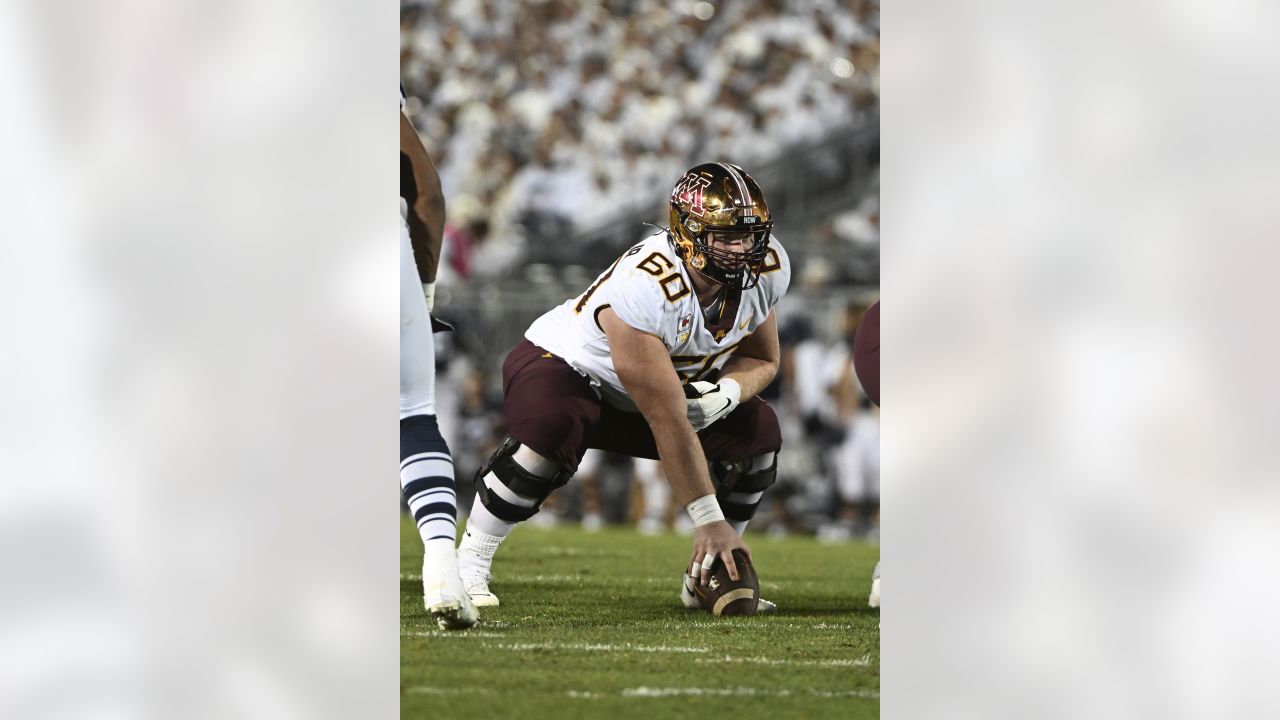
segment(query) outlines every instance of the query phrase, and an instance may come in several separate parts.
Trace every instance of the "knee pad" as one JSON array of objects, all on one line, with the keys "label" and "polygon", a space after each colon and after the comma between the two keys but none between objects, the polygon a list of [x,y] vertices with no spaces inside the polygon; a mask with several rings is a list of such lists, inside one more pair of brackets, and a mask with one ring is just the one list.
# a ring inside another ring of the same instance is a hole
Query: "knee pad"
[{"label": "knee pad", "polygon": [[752,519],[758,507],[763,493],[776,482],[777,472],[777,453],[771,453],[768,466],[763,468],[753,467],[752,459],[728,463],[713,463],[713,478],[717,491],[717,498],[727,520],[734,521],[748,521]]},{"label": "knee pad", "polygon": [[[508,436],[493,454],[487,463],[478,470],[474,480],[477,497],[494,516],[507,522],[520,522],[528,519],[538,512],[541,505],[554,490],[565,485],[572,476],[571,472],[562,468],[551,477],[542,477],[529,472],[514,459],[514,455],[522,444]],[[534,500],[535,504],[531,508],[511,503],[490,489],[485,482],[485,477],[492,473],[504,486],[517,495]]]}]

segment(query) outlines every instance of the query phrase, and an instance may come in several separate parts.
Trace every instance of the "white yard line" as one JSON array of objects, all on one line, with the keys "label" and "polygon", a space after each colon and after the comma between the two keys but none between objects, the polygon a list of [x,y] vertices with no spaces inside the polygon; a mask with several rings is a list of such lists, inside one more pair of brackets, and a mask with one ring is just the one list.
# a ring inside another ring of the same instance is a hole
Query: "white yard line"
[{"label": "white yard line", "polygon": [[589,550],[576,547],[552,546],[548,546],[539,551],[540,554],[553,557],[568,557],[591,556],[599,557],[610,556],[627,557],[633,553],[613,552],[602,549],[595,549]]},{"label": "white yard line", "polygon": [[775,665],[819,666],[840,667],[866,667],[871,665],[870,655],[865,655],[856,659],[804,660],[757,657],[737,657],[727,655],[720,657],[697,658],[696,662],[705,663],[733,663]]},{"label": "white yard line", "polygon": [[[768,690],[746,687],[728,688],[680,687],[641,687],[623,689],[620,693],[580,690],[567,690],[564,695],[572,699],[599,699],[609,697],[640,698],[695,697],[710,696],[733,697],[790,697],[807,695],[812,697],[879,699],[880,695],[877,691],[865,690],[835,691],[814,689],[780,690]],[[483,687],[467,687],[410,686],[404,691],[409,694],[418,694],[444,696],[469,695],[493,695],[496,691]]]},{"label": "white yard line", "polygon": [[[485,643],[484,647],[521,652],[535,650],[551,650],[593,652],[630,652],[653,653],[695,654],[711,652],[708,648],[680,646],[591,643],[570,643],[532,642],[528,643]],[[783,666],[846,667],[868,667],[872,664],[869,654],[853,659],[837,659],[815,660],[759,657],[741,657],[726,655],[698,658],[696,662],[705,663],[749,664]],[[429,630],[404,632],[401,637],[460,638],[502,638],[504,634],[477,630],[459,631]]]},{"label": "white yard line", "polygon": [[[665,577],[661,578],[647,577],[629,577],[585,575],[552,574],[550,575],[502,575],[495,580],[499,586],[503,583],[533,583],[552,582],[597,583],[615,585],[626,583],[638,583],[668,585],[678,588],[679,577]],[[421,582],[421,576],[414,574],[401,574],[399,578],[403,581]],[[673,593],[679,593],[677,588]]]},{"label": "white yard line", "polygon": [[872,699],[880,699],[880,694],[876,691],[863,690],[849,691],[825,691],[810,689],[809,694],[819,697],[842,697]]},{"label": "white yard line", "polygon": [[488,688],[476,687],[445,687],[423,686],[411,686],[406,688],[406,692],[412,694],[447,695],[478,694],[494,694],[494,691]]},{"label": "white yard line", "polygon": [[592,652],[641,652],[664,653],[704,653],[710,651],[706,648],[671,646],[651,646],[635,645],[628,643],[614,645],[610,644],[575,643],[513,643],[511,644],[497,644],[491,646],[502,649],[521,651],[546,649],[559,650],[574,650]]},{"label": "white yard line", "polygon": [[436,630],[422,631],[402,632],[400,637],[442,637],[459,638],[472,637],[501,638],[506,636],[502,633],[488,632],[480,630],[471,629],[469,630]]},{"label": "white yard line", "polygon": [[672,594],[678,594],[679,577],[672,578],[666,577],[661,578],[645,577],[607,576],[589,575],[549,574],[551,575],[503,575],[497,579],[497,584],[506,583],[518,584],[523,583],[559,583],[598,584],[616,586],[626,584],[668,585],[673,587]]},{"label": "white yard line", "polygon": [[625,688],[621,693],[621,697],[650,698],[657,698],[687,696],[782,697],[805,695],[834,698],[840,697],[879,699],[879,692],[864,690],[840,691],[829,691],[813,689],[801,690],[767,690],[743,687],[735,688],[664,687],[659,688],[647,687]]},{"label": "white yard line", "polygon": [[[514,584],[527,583],[598,583],[616,585],[621,581],[616,578],[599,577],[590,575],[551,574],[553,575],[504,575],[499,578],[497,584],[508,583]],[[633,579],[622,579],[623,582],[631,582]]]},{"label": "white yard line", "polygon": [[[728,617],[715,620],[666,620],[640,621],[635,624],[663,629],[710,628],[722,628],[761,622],[768,623],[769,629],[823,629],[854,630],[860,627],[853,624],[838,624],[826,623],[810,624],[791,622],[780,622],[766,615],[752,617],[732,618]],[[701,611],[689,610],[688,615],[692,618],[708,616]]]}]

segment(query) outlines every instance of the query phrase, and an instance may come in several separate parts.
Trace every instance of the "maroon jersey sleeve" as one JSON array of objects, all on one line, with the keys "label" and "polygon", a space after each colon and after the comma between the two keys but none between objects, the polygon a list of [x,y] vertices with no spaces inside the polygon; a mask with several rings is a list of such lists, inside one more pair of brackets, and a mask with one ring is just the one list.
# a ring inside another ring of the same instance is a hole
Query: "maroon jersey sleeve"
[{"label": "maroon jersey sleeve", "polygon": [[880,407],[880,302],[876,301],[866,312],[856,332],[854,344],[854,363],[858,378],[871,401]]}]

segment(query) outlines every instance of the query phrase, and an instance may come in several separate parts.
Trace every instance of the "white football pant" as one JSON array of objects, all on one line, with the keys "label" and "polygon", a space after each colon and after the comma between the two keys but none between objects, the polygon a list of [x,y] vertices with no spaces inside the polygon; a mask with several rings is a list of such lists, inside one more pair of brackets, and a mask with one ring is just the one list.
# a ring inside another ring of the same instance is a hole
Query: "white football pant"
[{"label": "white football pant", "polygon": [[435,414],[434,397],[435,365],[434,344],[426,301],[415,263],[407,225],[402,216],[400,231],[400,418],[418,415]]}]

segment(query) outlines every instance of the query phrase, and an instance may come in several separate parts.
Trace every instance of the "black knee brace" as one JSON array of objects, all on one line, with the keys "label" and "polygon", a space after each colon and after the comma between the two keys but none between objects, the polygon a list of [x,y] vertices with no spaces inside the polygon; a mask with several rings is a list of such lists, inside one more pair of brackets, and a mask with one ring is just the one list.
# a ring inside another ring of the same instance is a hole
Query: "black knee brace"
[{"label": "black knee brace", "polygon": [[[573,474],[562,468],[552,478],[544,478],[531,473],[514,460],[514,454],[521,444],[508,436],[493,454],[485,465],[480,468],[474,479],[477,497],[494,516],[507,522],[520,522],[528,519],[538,512],[541,505],[554,490],[565,485]],[[536,500],[534,507],[525,507],[511,503],[489,489],[484,480],[489,473],[494,474],[507,488],[518,495]]]},{"label": "black knee brace", "polygon": [[713,463],[713,480],[717,489],[717,500],[727,520],[744,522],[752,519],[760,501],[748,504],[728,500],[730,493],[750,494],[765,491],[776,482],[777,470],[777,455],[775,452],[772,464],[767,468],[749,473],[741,472],[750,461],[730,463]]}]

